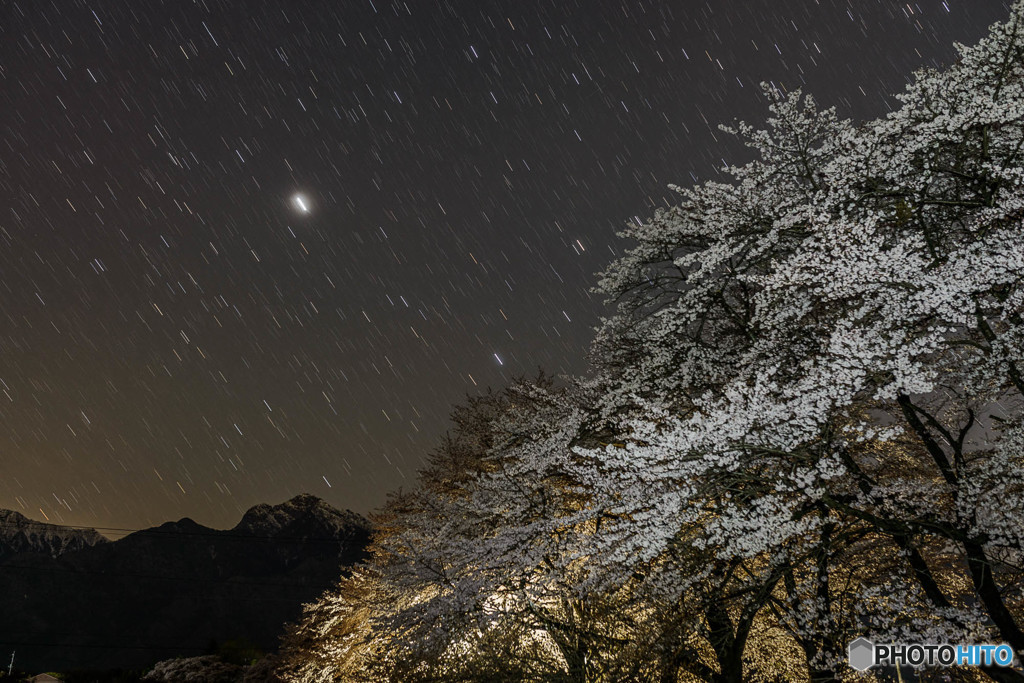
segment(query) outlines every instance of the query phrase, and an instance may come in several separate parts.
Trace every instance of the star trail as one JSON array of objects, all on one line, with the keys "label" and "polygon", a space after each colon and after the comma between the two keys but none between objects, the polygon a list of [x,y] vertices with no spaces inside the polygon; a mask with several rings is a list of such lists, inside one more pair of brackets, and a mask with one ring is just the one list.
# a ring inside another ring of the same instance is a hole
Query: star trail
[{"label": "star trail", "polygon": [[884,115],[913,70],[955,60],[954,42],[972,43],[1007,12],[1007,3],[987,0],[891,2],[877,0],[549,1],[534,0],[187,2],[19,1],[0,6],[0,466],[0,506],[51,522],[133,528],[187,516],[212,526],[231,526],[248,506],[310,492],[341,508],[369,511],[393,489],[413,486],[421,460],[445,429],[452,404],[522,374],[581,372],[603,304],[590,290],[606,263],[623,249],[616,233],[671,200],[666,186],[714,178],[723,165],[747,161],[747,150],[716,127],[739,118],[757,124],[766,114],[758,83],[804,89],[854,120]]}]

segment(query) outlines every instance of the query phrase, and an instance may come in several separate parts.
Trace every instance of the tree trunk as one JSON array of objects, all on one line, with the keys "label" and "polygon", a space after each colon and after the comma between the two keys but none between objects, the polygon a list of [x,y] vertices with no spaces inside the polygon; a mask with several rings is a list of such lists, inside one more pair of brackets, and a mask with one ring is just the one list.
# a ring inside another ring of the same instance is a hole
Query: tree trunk
[{"label": "tree trunk", "polygon": [[1001,636],[1019,655],[1024,652],[1024,635],[1005,603],[997,585],[988,559],[982,545],[968,541],[965,545],[968,566],[974,587]]},{"label": "tree trunk", "polygon": [[726,611],[720,606],[716,604],[708,606],[707,614],[708,624],[710,628],[709,640],[716,655],[720,671],[711,676],[713,683],[743,683],[743,669],[742,660],[743,642],[738,642],[736,638],[733,625]]}]

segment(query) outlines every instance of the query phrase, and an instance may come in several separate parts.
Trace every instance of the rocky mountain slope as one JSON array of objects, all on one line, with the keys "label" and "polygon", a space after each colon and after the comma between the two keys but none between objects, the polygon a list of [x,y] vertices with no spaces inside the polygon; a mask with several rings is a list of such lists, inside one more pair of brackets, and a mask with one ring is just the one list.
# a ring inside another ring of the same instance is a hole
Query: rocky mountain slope
[{"label": "rocky mountain slope", "polygon": [[110,541],[93,529],[77,529],[31,520],[17,512],[9,510],[0,510],[0,558],[19,553],[38,553],[55,557],[67,553]]}]

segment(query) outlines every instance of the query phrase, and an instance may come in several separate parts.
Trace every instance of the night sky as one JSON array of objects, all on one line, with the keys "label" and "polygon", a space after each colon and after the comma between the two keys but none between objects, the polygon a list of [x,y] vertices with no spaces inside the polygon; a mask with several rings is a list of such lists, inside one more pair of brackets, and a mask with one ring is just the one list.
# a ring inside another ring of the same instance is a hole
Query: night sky
[{"label": "night sky", "polygon": [[714,178],[723,164],[745,162],[749,153],[717,130],[717,123],[765,118],[758,82],[805,89],[855,120],[884,115],[913,69],[952,61],[954,41],[974,43],[1008,8],[998,0],[710,0],[527,0],[149,1],[0,1],[0,506],[61,523],[136,529],[187,515],[210,526],[233,526],[246,507],[310,491],[339,507],[366,512],[383,503],[389,490],[413,485],[423,457],[447,427],[448,411],[460,399],[523,374],[580,372],[603,304],[590,290],[598,272],[624,247],[614,234],[671,199],[665,185]]}]

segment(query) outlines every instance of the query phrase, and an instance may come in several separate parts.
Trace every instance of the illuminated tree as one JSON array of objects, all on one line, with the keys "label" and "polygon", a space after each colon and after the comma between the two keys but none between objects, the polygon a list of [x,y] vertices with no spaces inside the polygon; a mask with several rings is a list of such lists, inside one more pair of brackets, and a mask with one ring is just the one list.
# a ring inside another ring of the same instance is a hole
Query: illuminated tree
[{"label": "illuminated tree", "polygon": [[[902,612],[920,614],[915,630],[931,622],[933,636],[953,638],[987,629],[986,635],[1024,649],[1019,592],[1022,518],[1021,375],[1024,254],[1022,222],[1022,4],[1016,3],[1010,19],[974,48],[960,47],[961,60],[946,72],[923,72],[901,97],[904,106],[885,119],[855,128],[816,108],[810,98],[770,91],[773,116],[766,131],[738,128],[760,159],[733,170],[734,183],[710,183],[680,192],[681,202],[628,234],[639,244],[605,274],[601,289],[618,303],[618,313],[602,328],[597,354],[612,385],[601,407],[615,421],[627,447],[587,451],[595,467],[615,474],[600,481],[608,507],[622,524],[600,537],[603,556],[650,558],[672,544],[679,526],[697,522],[722,557],[793,555],[813,537],[869,533],[897,548],[910,581],[887,588]],[[827,646],[836,660],[841,642]]]},{"label": "illuminated tree", "polygon": [[[840,680],[845,674],[845,647],[857,636],[938,642],[1005,641],[1024,654],[1024,165],[1024,2],[1016,2],[1009,17],[946,71],[922,71],[900,97],[903,106],[885,118],[855,128],[802,94],[766,89],[771,115],[764,130],[735,126],[758,158],[728,171],[732,180],[676,189],[680,201],[625,234],[635,245],[603,274],[599,289],[617,306],[593,344],[594,373],[557,388],[547,381],[525,382],[470,402],[456,413],[454,434],[432,456],[418,489],[395,497],[384,512],[358,600],[311,607],[309,624],[344,616],[341,640],[358,631],[361,670],[397,680],[662,680]],[[983,673],[1000,681],[1024,680],[1017,671],[991,668]]]}]

